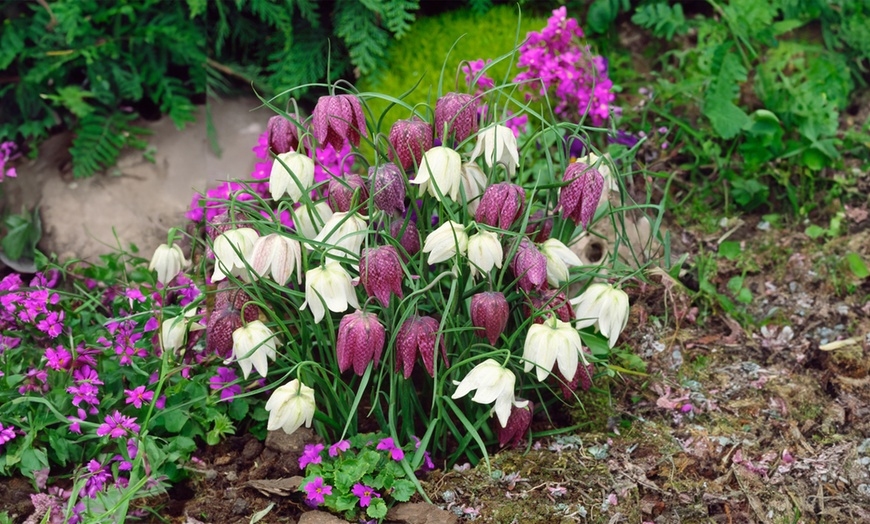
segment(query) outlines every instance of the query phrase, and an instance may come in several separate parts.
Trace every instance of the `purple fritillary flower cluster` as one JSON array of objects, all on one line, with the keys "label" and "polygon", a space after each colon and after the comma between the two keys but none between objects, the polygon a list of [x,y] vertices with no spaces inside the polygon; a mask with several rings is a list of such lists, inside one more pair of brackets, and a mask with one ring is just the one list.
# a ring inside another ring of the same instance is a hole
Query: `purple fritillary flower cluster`
[{"label": "purple fritillary flower cluster", "polygon": [[232,402],[235,395],[241,393],[242,388],[240,384],[231,384],[237,380],[235,372],[232,368],[224,367],[217,368],[217,375],[213,376],[209,379],[211,389],[216,390],[220,390],[220,400],[225,401]]},{"label": "purple fritillary flower cluster", "polygon": [[529,87],[536,88],[538,92],[530,97],[554,95],[557,102],[553,111],[565,120],[575,121],[581,115],[588,114],[594,125],[601,125],[609,116],[610,104],[616,96],[611,92],[614,83],[607,77],[607,60],[598,55],[593,55],[588,47],[580,43],[583,33],[576,19],[567,17],[567,11],[565,6],[555,10],[546,27],[540,32],[531,32],[520,48],[518,67],[527,69],[514,78],[514,82],[528,82]]},{"label": "purple fritillary flower cluster", "polygon": [[119,438],[128,435],[128,432],[135,434],[139,432],[140,426],[136,423],[136,418],[124,416],[117,409],[113,414],[105,417],[104,422],[98,427],[96,432],[98,436],[104,436],[108,435],[112,438]]},{"label": "purple fritillary flower cluster", "polygon": [[322,462],[322,457],[320,454],[324,449],[324,444],[306,444],[303,453],[299,459],[299,466],[303,471],[308,464],[318,464]]}]

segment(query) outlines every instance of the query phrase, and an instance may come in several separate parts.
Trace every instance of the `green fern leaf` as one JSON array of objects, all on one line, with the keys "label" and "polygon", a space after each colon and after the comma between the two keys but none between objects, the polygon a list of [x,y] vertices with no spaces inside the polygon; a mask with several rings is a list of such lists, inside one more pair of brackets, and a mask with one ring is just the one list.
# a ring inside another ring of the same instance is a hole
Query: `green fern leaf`
[{"label": "green fern leaf", "polygon": [[73,168],[73,174],[76,179],[90,176],[98,171],[111,165],[116,161],[121,150],[125,144],[125,139],[122,130],[126,117],[117,113],[108,116],[100,113],[93,113],[81,119],[75,131],[75,136],[70,152],[72,156]]},{"label": "green fern leaf", "polygon": [[711,72],[718,72],[709,85],[705,93],[703,108],[703,114],[709,118],[714,129],[720,137],[728,139],[733,138],[743,129],[751,124],[751,120],[745,112],[733,102],[739,95],[740,83],[747,81],[747,71],[737,53],[731,51],[732,45],[730,43],[721,45],[715,50],[711,66]]},{"label": "green fern leaf", "polygon": [[632,22],[652,31],[655,36],[670,39],[676,34],[685,34],[688,30],[688,26],[682,9],[682,5],[678,3],[671,7],[668,2],[659,2],[651,4],[644,4],[638,7],[635,13],[632,17]]},{"label": "green fern leaf", "polygon": [[384,0],[381,13],[386,23],[387,29],[394,34],[396,38],[402,38],[410,28],[415,19],[415,13],[419,8],[419,0]]},{"label": "green fern leaf", "polygon": [[341,0],[336,4],[334,23],[335,21],[335,33],[345,42],[352,62],[364,74],[368,74],[375,70],[383,57],[384,50],[388,42],[388,37],[386,31],[378,26],[376,13],[369,9],[363,4],[355,0]]}]

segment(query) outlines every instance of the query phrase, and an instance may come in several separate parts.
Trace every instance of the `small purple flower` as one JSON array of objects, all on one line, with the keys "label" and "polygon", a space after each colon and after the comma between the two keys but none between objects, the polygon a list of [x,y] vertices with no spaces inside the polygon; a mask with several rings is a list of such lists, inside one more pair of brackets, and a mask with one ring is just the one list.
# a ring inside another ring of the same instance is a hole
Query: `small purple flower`
[{"label": "small purple flower", "polygon": [[2,423],[0,423],[0,450],[8,442],[16,437],[15,430],[13,426],[8,426],[4,427]]},{"label": "small purple flower", "polygon": [[127,435],[128,431],[135,434],[139,432],[140,426],[136,423],[136,418],[124,416],[117,409],[113,414],[106,417],[104,423],[99,426],[96,432],[98,436],[104,436],[108,435],[112,438],[119,438]]},{"label": "small purple flower", "polygon": [[105,467],[95,460],[91,460],[87,466],[88,471],[91,475],[88,478],[82,490],[82,493],[89,498],[96,498],[96,494],[101,491],[102,491],[106,483],[111,477],[111,473],[108,468]]},{"label": "small purple flower", "polygon": [[317,477],[303,487],[307,495],[307,499],[317,505],[322,504],[325,500],[325,495],[332,495],[332,486],[324,484],[322,477]]},{"label": "small purple flower", "polygon": [[139,386],[132,390],[125,389],[124,393],[127,397],[125,401],[126,404],[132,404],[137,408],[141,408],[144,403],[148,403],[152,401],[154,396],[154,391],[146,391],[145,386]]},{"label": "small purple flower", "polygon": [[[281,115],[277,115],[270,118],[267,124],[267,137],[266,144],[275,154],[279,154],[297,150],[299,145],[299,133],[295,124]],[[298,120],[297,114],[291,112],[288,116],[294,120]],[[258,153],[258,158],[266,158],[266,155],[260,156]],[[256,154],[259,148],[254,148]]]},{"label": "small purple flower", "polygon": [[404,454],[403,450],[395,445],[393,440],[390,436],[380,441],[376,447],[377,450],[386,450],[390,452],[392,459],[396,461],[400,461],[404,458]]},{"label": "small purple flower", "polygon": [[220,390],[220,401],[232,401],[235,395],[241,393],[241,385],[237,384],[229,385],[237,380],[235,372],[232,368],[222,367],[217,368],[217,375],[210,378],[210,388],[214,390]]},{"label": "small purple flower", "polygon": [[405,211],[405,198],[406,194],[405,177],[396,165],[391,163],[386,163],[377,167],[371,166],[368,171],[369,185],[369,192],[376,207],[388,213],[401,214]]},{"label": "small purple flower", "polygon": [[148,332],[156,330],[159,326],[159,322],[157,318],[157,317],[152,316],[146,323],[144,327],[144,332]]},{"label": "small purple flower", "polygon": [[547,282],[546,277],[547,258],[528,239],[522,238],[519,246],[509,266],[517,280],[517,286],[528,294],[533,290],[541,290]]},{"label": "small purple flower", "polygon": [[347,451],[350,447],[350,440],[342,440],[330,446],[328,453],[330,457],[336,457],[342,452]]},{"label": "small purple flower", "polygon": [[[397,352],[396,365],[396,371],[402,370],[405,378],[409,379],[413,371],[418,353],[422,359],[425,367],[430,376],[434,376],[434,367],[436,355],[435,348],[436,339],[438,338],[439,322],[433,317],[412,315],[404,322],[395,336],[395,343]],[[445,337],[442,333],[440,337],[440,348],[445,365],[449,366],[446,351]]]},{"label": "small purple flower", "polygon": [[360,498],[360,507],[367,507],[370,505],[372,498],[379,498],[382,496],[372,488],[361,483],[356,483],[352,489],[352,494]]},{"label": "small purple flower", "polygon": [[310,464],[318,464],[322,462],[322,458],[320,454],[324,448],[324,444],[306,444],[303,453],[299,459],[299,467],[303,470]]},{"label": "small purple flower", "polygon": [[46,348],[45,357],[47,361],[47,366],[57,371],[68,370],[70,367],[72,360],[72,355],[66,349],[61,346],[54,348]]},{"label": "small purple flower", "polygon": [[389,135],[389,142],[391,146],[389,153],[390,160],[394,161],[398,159],[398,163],[407,170],[420,162],[424,152],[432,148],[433,144],[433,131],[431,125],[416,117],[406,120],[398,120],[392,126]]},{"label": "small purple flower", "polygon": [[84,409],[78,408],[77,411],[77,417],[73,416],[69,416],[67,417],[71,422],[69,427],[69,431],[78,434],[82,434],[80,423],[87,418],[87,413]]}]

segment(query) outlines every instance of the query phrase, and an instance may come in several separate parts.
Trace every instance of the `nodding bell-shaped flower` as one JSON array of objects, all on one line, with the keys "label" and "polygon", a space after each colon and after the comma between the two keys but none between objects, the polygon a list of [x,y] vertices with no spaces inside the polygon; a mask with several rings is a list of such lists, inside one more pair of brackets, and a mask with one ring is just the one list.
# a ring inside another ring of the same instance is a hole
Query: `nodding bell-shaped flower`
[{"label": "nodding bell-shaped flower", "polygon": [[293,215],[294,224],[297,232],[302,236],[308,239],[314,239],[321,230],[326,222],[333,216],[333,212],[326,200],[315,201],[312,206],[304,204],[294,210]]},{"label": "nodding bell-shaped flower", "polygon": [[[328,201],[334,212],[350,212],[352,205],[357,206],[363,205],[368,198],[368,191],[366,186],[359,174],[349,173],[339,177],[332,176],[328,184]],[[354,194],[358,194],[356,202],[353,201]]]},{"label": "nodding bell-shaped flower", "polygon": [[[554,315],[562,321],[568,323],[574,319],[574,312],[564,292],[554,289],[546,289],[538,293],[529,295],[527,303],[525,307],[527,316],[536,315],[534,319],[534,323],[539,324]],[[542,314],[538,313],[546,312]]]},{"label": "nodding bell-shaped flower", "polygon": [[258,319],[233,331],[233,354],[242,370],[244,378],[248,378],[252,367],[263,377],[267,377],[268,367],[268,359],[275,360],[277,352],[275,337],[274,333]]},{"label": "nodding bell-shaped flower", "polygon": [[568,166],[562,180],[569,183],[567,186],[560,188],[559,201],[563,218],[570,218],[577,225],[582,224],[585,229],[594,216],[604,185],[604,179],[600,172],[586,164],[575,162]]},{"label": "nodding bell-shaped flower", "polygon": [[620,192],[617,172],[612,158],[609,153],[601,156],[591,152],[585,156],[577,159],[576,162],[592,166],[600,172],[604,180],[604,185],[597,207],[600,207],[608,202],[610,192]]},{"label": "nodding bell-shaped flower", "polygon": [[577,255],[560,241],[554,238],[550,238],[543,243],[540,249],[547,260],[547,280],[550,285],[557,288],[569,279],[569,266],[581,266],[582,262]]},{"label": "nodding bell-shaped flower", "polygon": [[280,234],[270,234],[263,237],[259,237],[254,243],[250,259],[250,263],[254,273],[258,278],[270,273],[274,281],[281,285],[285,284],[295,271],[297,275],[297,283],[301,284],[302,256],[302,249],[300,243],[296,240]]},{"label": "nodding bell-shaped flower", "polygon": [[294,203],[301,199],[303,193],[314,184],[315,165],[312,159],[302,153],[292,152],[278,154],[272,165],[269,182],[270,192],[273,200],[278,200],[286,193]]},{"label": "nodding bell-shaped flower", "polygon": [[488,359],[473,368],[458,384],[456,390],[450,398],[456,399],[463,397],[473,390],[477,390],[471,401],[481,404],[495,403],[494,410],[502,427],[506,426],[515,400],[514,389],[516,377],[512,372],[506,369],[493,359]]},{"label": "nodding bell-shaped flower", "polygon": [[389,142],[392,147],[389,152],[389,157],[392,162],[397,160],[403,169],[408,169],[420,163],[423,153],[433,147],[433,133],[431,125],[416,117],[409,119],[396,121],[391,128],[389,135]]},{"label": "nodding bell-shaped flower", "polygon": [[549,375],[555,364],[558,364],[558,371],[569,381],[574,378],[582,349],[582,345],[579,333],[571,324],[564,322],[552,316],[541,324],[534,324],[530,326],[524,345],[523,357],[525,361],[524,370],[529,373],[534,367],[538,381],[544,381]]},{"label": "nodding bell-shaped flower", "polygon": [[[242,326],[242,316],[246,322],[252,322],[258,318],[260,313],[259,307],[253,304],[247,304],[252,298],[243,290],[226,281],[218,283],[218,289],[215,294],[214,309],[209,316],[206,331],[206,344],[207,351],[226,359],[232,355],[233,343],[232,333]],[[241,312],[244,307],[244,314]]]},{"label": "nodding bell-shaped flower", "polygon": [[525,192],[520,186],[505,182],[490,185],[485,191],[476,212],[476,221],[482,223],[505,230],[510,229],[511,225],[523,215],[525,203]]},{"label": "nodding bell-shaped flower", "polygon": [[499,441],[499,445],[504,448],[509,445],[515,449],[519,446],[524,437],[528,434],[532,422],[534,407],[534,403],[521,399],[517,399],[513,405],[507,423],[504,427],[496,427],[496,433]]},{"label": "nodding bell-shaped flower", "polygon": [[360,258],[359,267],[360,281],[369,296],[374,296],[385,307],[389,307],[391,292],[400,298],[404,297],[401,284],[403,275],[401,259],[395,247],[391,246],[381,246],[373,248],[364,249]]},{"label": "nodding bell-shaped flower", "polygon": [[468,241],[468,237],[464,225],[451,221],[447,221],[431,233],[426,237],[422,251],[430,254],[427,261],[430,265],[451,259],[457,254],[465,255],[467,251]]},{"label": "nodding bell-shaped flower", "polygon": [[504,126],[493,124],[480,131],[477,137],[477,142],[471,154],[470,160],[473,161],[482,154],[487,166],[492,167],[496,164],[503,164],[511,176],[514,174],[519,161],[517,141],[512,130]]},{"label": "nodding bell-shaped flower", "polygon": [[467,247],[467,254],[470,264],[471,276],[475,277],[479,272],[485,275],[494,267],[502,268],[503,250],[496,234],[488,231],[480,231],[468,238]]},{"label": "nodding bell-shaped flower", "polygon": [[461,186],[465,196],[466,208],[469,214],[474,216],[480,204],[480,197],[484,191],[487,181],[486,175],[476,163],[472,162],[462,164],[461,175]]},{"label": "nodding bell-shaped flower", "polygon": [[359,309],[359,304],[352,285],[351,278],[347,271],[336,261],[328,261],[319,267],[310,269],[306,273],[306,299],[300,309],[310,308],[316,322],[320,322],[324,317],[326,308],[335,313],[344,312],[350,306]]},{"label": "nodding bell-shaped flower", "polygon": [[376,167],[370,167],[368,173],[371,198],[378,209],[390,214],[401,215],[405,210],[404,202],[406,193],[405,186],[405,176],[395,164],[387,163]]},{"label": "nodding bell-shaped flower", "polygon": [[623,291],[605,283],[593,283],[582,294],[570,301],[573,306],[578,330],[595,325],[608,340],[609,346],[613,347],[622,331],[627,324],[630,309],[628,295]]},{"label": "nodding bell-shaped flower", "polygon": [[475,331],[478,336],[487,338],[491,344],[495,346],[506,327],[509,316],[509,306],[503,294],[499,292],[482,292],[471,296],[470,313],[472,325],[479,329]]},{"label": "nodding bell-shaped flower", "polygon": [[446,142],[452,133],[456,141],[461,142],[478,131],[478,99],[468,94],[451,92],[444,95],[436,101],[434,126],[436,135],[442,142]]},{"label": "nodding bell-shaped flower", "polygon": [[538,290],[542,289],[547,279],[547,258],[527,239],[523,237],[509,266],[515,277],[518,279],[517,284],[519,288],[528,293],[534,290]]},{"label": "nodding bell-shaped flower", "polygon": [[173,243],[172,245],[162,244],[156,248],[149,265],[149,271],[157,270],[157,280],[166,287],[189,263],[185,258],[183,253],[180,247]]},{"label": "nodding bell-shaped flower", "polygon": [[[295,124],[281,115],[277,115],[270,118],[267,124],[267,140],[269,148],[275,155],[297,150],[299,146],[299,135],[298,130]],[[294,120],[298,120],[296,113],[292,113],[288,116]]]},{"label": "nodding bell-shaped flower", "polygon": [[356,374],[360,376],[364,374],[369,363],[373,361],[375,369],[378,366],[385,343],[385,330],[383,326],[378,320],[376,315],[358,310],[343,317],[339,325],[336,345],[337,357],[340,372],[344,372],[352,366]]},{"label": "nodding bell-shaped flower", "polygon": [[[438,337],[439,323],[434,318],[427,316],[422,317],[414,315],[408,318],[402,325],[396,335],[396,348],[397,352],[396,365],[397,371],[402,370],[405,378],[409,379],[413,371],[418,352],[422,359],[427,372],[434,377],[435,352],[435,342]],[[440,347],[445,366],[449,366],[446,352],[445,337],[442,333],[440,340]]]},{"label": "nodding bell-shaped flower", "polygon": [[211,281],[215,282],[225,279],[227,275],[245,276],[246,261],[250,260],[254,243],[259,236],[257,232],[250,228],[238,228],[227,231],[216,238],[213,245],[213,251],[215,255],[215,265]]},{"label": "nodding bell-shaped flower", "polygon": [[527,225],[526,234],[536,242],[540,243],[544,242],[548,239],[553,228],[554,222],[552,216],[545,217],[543,210],[537,210],[530,217]]},{"label": "nodding bell-shaped flower", "polygon": [[368,231],[367,224],[363,216],[357,213],[338,212],[332,215],[314,239],[316,241],[325,243],[337,248],[343,248],[355,255],[359,254],[363,242]]},{"label": "nodding bell-shaped flower", "polygon": [[273,431],[281,428],[286,434],[291,434],[304,424],[306,427],[310,427],[316,408],[314,390],[301,383],[297,378],[276,389],[272,394],[266,404],[265,408],[269,414],[267,425],[267,431]]},{"label": "nodding bell-shaped flower", "polygon": [[424,154],[416,176],[410,183],[420,186],[419,192],[420,196],[427,192],[439,201],[444,197],[449,196],[453,201],[457,201],[460,195],[461,177],[461,170],[462,164],[460,155],[455,151],[447,147],[439,146],[428,150]]},{"label": "nodding bell-shaped flower", "polygon": [[408,221],[407,225],[402,221],[395,221],[390,226],[390,235],[399,242],[402,247],[409,256],[414,256],[421,250],[420,234],[414,221]]},{"label": "nodding bell-shaped flower", "polygon": [[366,121],[361,102],[355,95],[343,94],[344,95],[324,96],[320,97],[313,112],[312,129],[314,138],[322,144],[331,144],[336,151],[340,151],[345,143],[349,141],[355,146],[359,146],[361,137],[367,137]]},{"label": "nodding bell-shaped flower", "polygon": [[163,350],[176,352],[184,345],[188,332],[204,329],[201,324],[192,321],[192,317],[196,315],[196,308],[190,307],[185,310],[183,314],[175,317],[162,318],[160,339]]}]

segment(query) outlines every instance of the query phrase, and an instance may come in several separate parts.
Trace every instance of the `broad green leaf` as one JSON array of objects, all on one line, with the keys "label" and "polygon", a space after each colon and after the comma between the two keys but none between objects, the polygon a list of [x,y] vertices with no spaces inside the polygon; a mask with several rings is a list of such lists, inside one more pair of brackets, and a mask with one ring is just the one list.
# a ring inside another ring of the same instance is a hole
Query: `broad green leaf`
[{"label": "broad green leaf", "polygon": [[848,253],[845,258],[851,272],[857,277],[861,279],[867,278],[870,274],[870,271],[861,256],[856,253]]},{"label": "broad green leaf", "polygon": [[729,260],[734,260],[740,255],[741,251],[740,243],[735,241],[723,241],[719,246],[718,251],[719,255]]}]

